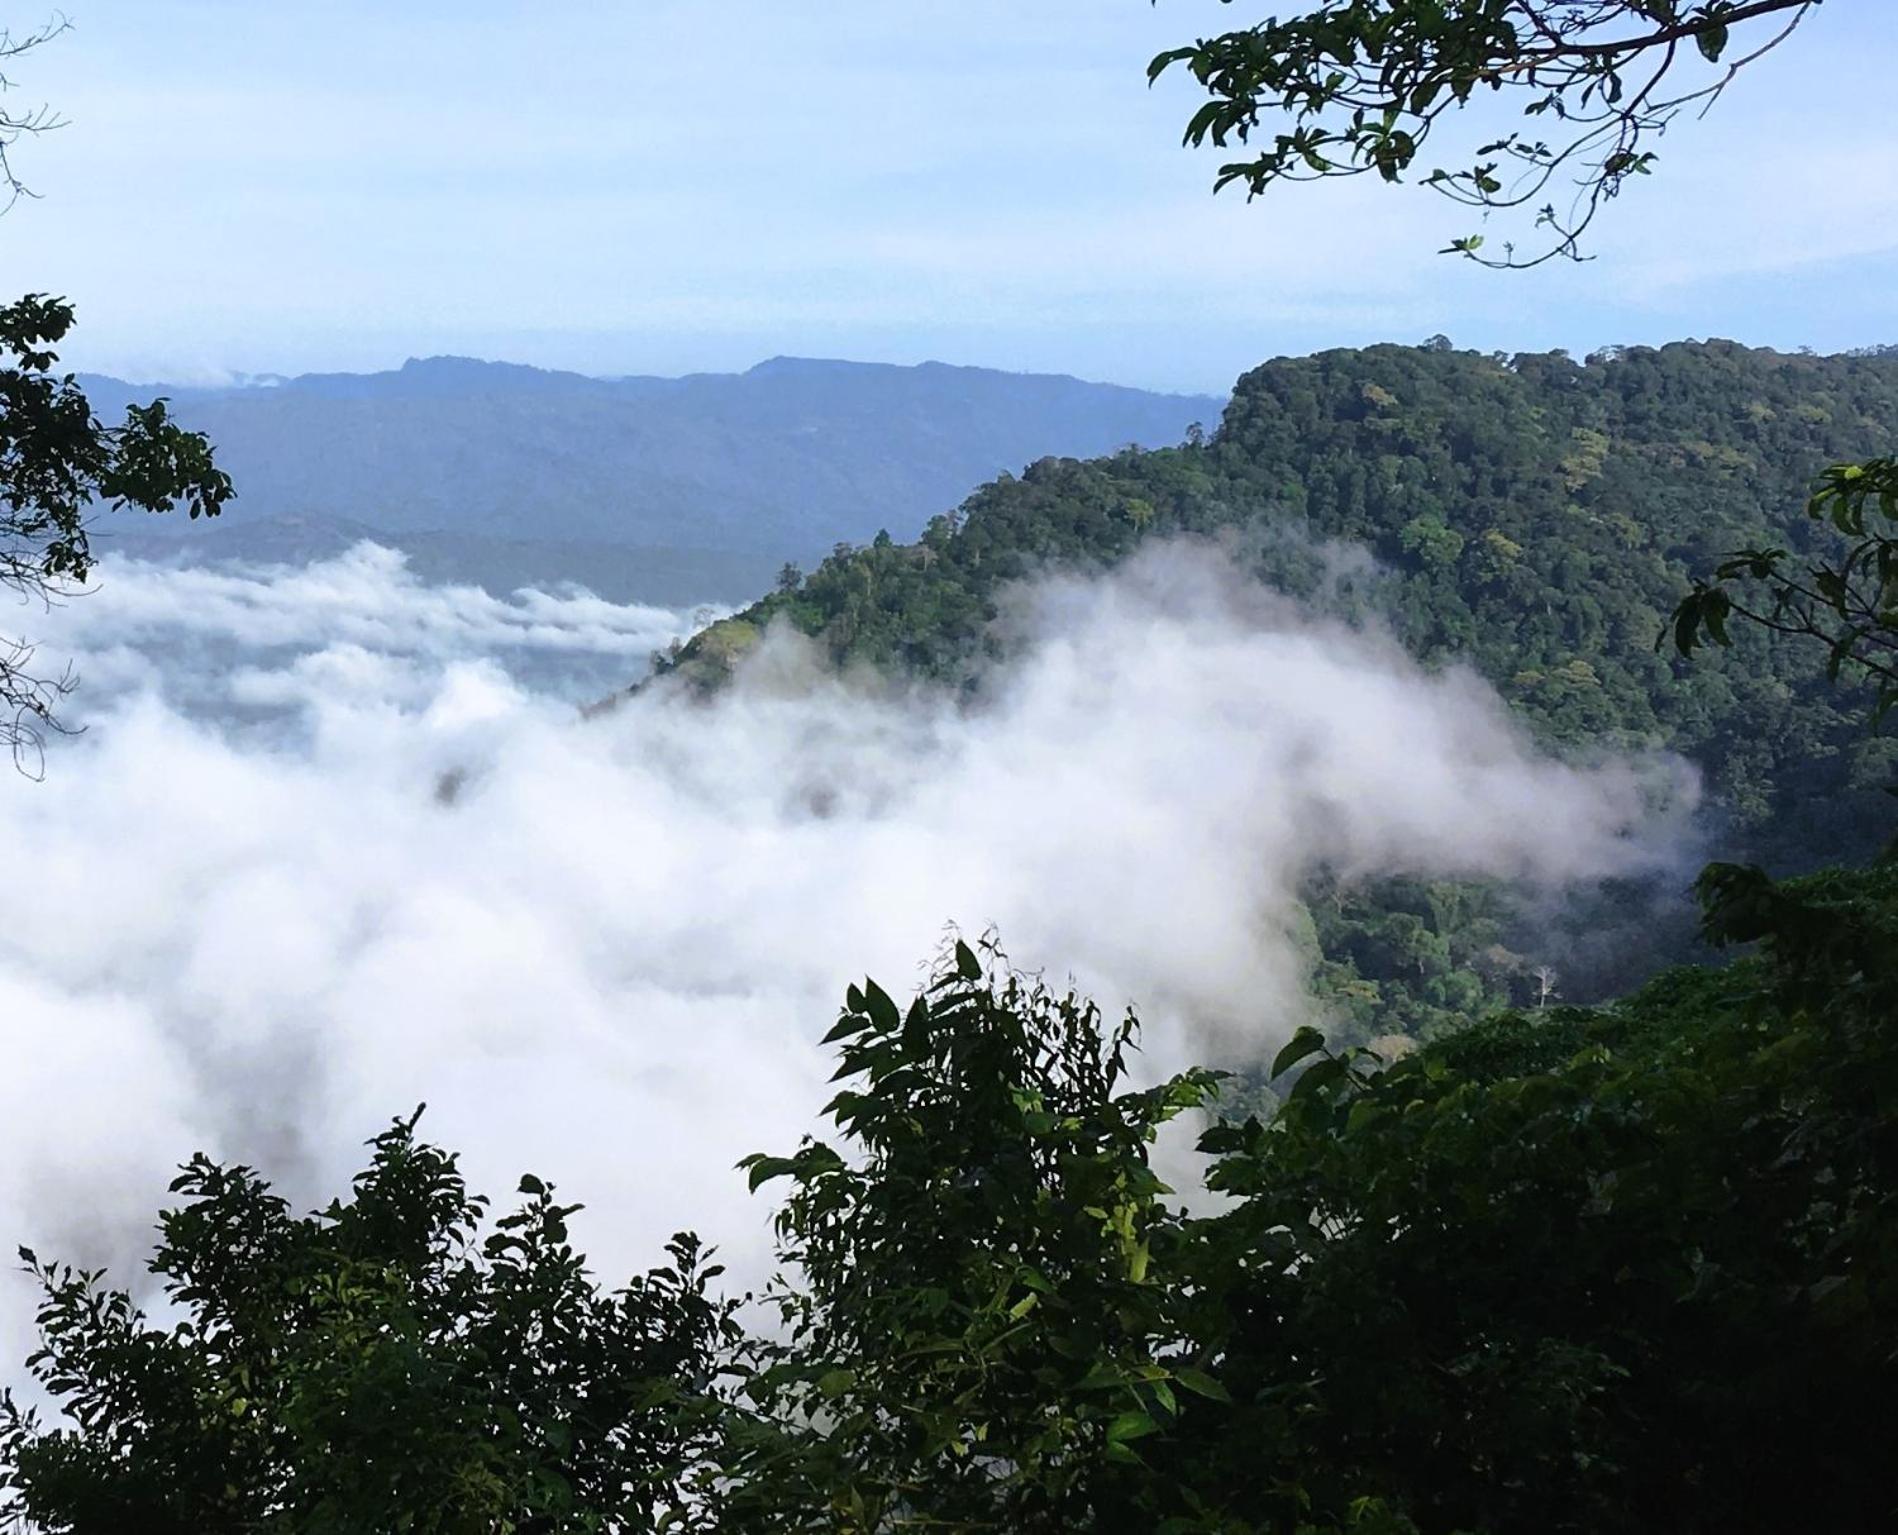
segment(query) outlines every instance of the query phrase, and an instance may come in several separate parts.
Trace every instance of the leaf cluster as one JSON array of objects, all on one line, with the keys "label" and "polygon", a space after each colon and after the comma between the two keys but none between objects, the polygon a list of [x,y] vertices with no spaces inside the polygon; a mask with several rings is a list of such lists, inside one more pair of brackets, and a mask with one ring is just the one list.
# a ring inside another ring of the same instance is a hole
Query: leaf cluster
[{"label": "leaf cluster", "polygon": [[1729,555],[1681,601],[1672,616],[1671,635],[1682,656],[1706,644],[1731,647],[1730,620],[1737,618],[1777,635],[1815,640],[1825,645],[1827,676],[1834,680],[1847,673],[1868,678],[1875,690],[1873,719],[1881,719],[1898,701],[1898,458],[1886,457],[1828,468],[1808,504],[1808,517],[1839,535],[1845,544],[1831,559],[1801,563],[1782,547],[1748,549]]},{"label": "leaf cluster", "polygon": [[[1657,157],[1649,146],[1686,106],[1712,103],[1738,71],[1797,27],[1815,0],[1328,0],[1317,5],[1161,53],[1149,65],[1150,82],[1183,65],[1208,96],[1185,127],[1187,145],[1243,146],[1250,156],[1221,165],[1215,187],[1241,184],[1255,197],[1277,183],[1372,174],[1394,183],[1412,171],[1446,118],[1485,96],[1510,101],[1531,125],[1481,144],[1466,167],[1429,169],[1422,183],[1485,215],[1540,204],[1534,223],[1547,237],[1539,252],[1520,259],[1511,243],[1501,258],[1488,256],[1480,232],[1456,240],[1447,250],[1493,266],[1532,266],[1558,255],[1580,259],[1580,240],[1597,214],[1631,176],[1649,174]],[[1761,42],[1739,58],[1730,51],[1737,34],[1752,40]],[[1548,196],[1558,178],[1573,183],[1566,200]],[[1682,84],[1688,61],[1709,66]]]},{"label": "leaf cluster", "polygon": [[749,1385],[762,1430],[734,1472],[742,1490],[726,1515],[762,1529],[881,1530],[919,1520],[946,1530],[1140,1529],[1148,1469],[1139,1446],[1182,1413],[1184,1397],[1220,1391],[1190,1360],[1166,1357],[1173,1331],[1155,1247],[1178,1234],[1150,1156],[1161,1126],[1212,1099],[1217,1076],[1196,1070],[1144,1089],[1126,1085],[1133,1020],[1107,1030],[1090,1004],[1008,970],[990,943],[982,955],[958,940],[932,984],[903,1011],[874,981],[852,989],[835,1030],[843,1087],[827,1110],[848,1148],[810,1140],[792,1156],[748,1159],[752,1186],[789,1182],[776,1224],[792,1275],[774,1288],[785,1332]]},{"label": "leaf cluster", "polygon": [[[71,374],[55,374],[58,346],[72,327],[73,311],[65,300],[34,294],[0,308],[0,589],[47,602],[84,584],[93,562],[86,519],[99,506],[162,513],[183,507],[192,518],[217,515],[234,493],[230,480],[215,464],[207,438],[178,426],[163,399],[129,407],[123,424],[110,427],[99,420]],[[36,676],[31,669],[32,648],[24,642],[0,643],[0,744],[14,751],[16,762],[35,753],[43,729],[57,728],[54,708],[70,687],[70,679]]]},{"label": "leaf cluster", "polygon": [[0,1396],[0,1525],[12,1529],[193,1535],[278,1530],[334,1535],[373,1529],[475,1535],[654,1530],[691,1524],[691,1482],[712,1423],[713,1372],[736,1335],[731,1305],[708,1290],[719,1272],[689,1235],[673,1239],[666,1262],[615,1293],[601,1292],[571,1245],[566,1224],[576,1210],[535,1177],[521,1180],[521,1205],[486,1228],[484,1199],[468,1194],[454,1157],[416,1140],[413,1116],[383,1132],[348,1198],[301,1218],[251,1169],[193,1158],[171,1187],[182,1203],[165,1213],[152,1266],[175,1322],[152,1321],[97,1274],[21,1256],[42,1288],[41,1347],[28,1363],[67,1421],[54,1425]]}]

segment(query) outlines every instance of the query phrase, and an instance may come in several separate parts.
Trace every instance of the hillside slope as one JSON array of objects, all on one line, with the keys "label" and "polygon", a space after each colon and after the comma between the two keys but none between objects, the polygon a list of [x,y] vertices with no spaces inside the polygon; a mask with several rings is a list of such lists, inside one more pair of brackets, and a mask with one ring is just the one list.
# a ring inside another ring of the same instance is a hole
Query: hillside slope
[{"label": "hillside slope", "polygon": [[[1328,540],[1369,548],[1380,572],[1348,585],[1345,604],[1378,613],[1420,657],[1471,664],[1492,681],[1544,742],[1560,751],[1668,747],[1699,763],[1711,789],[1707,829],[1713,850],[1791,870],[1863,855],[1889,834],[1898,738],[1865,731],[1863,695],[1826,681],[1818,652],[1743,634],[1734,649],[1686,664],[1655,642],[1690,577],[1738,546],[1807,547],[1815,532],[1802,513],[1811,480],[1827,463],[1891,452],[1898,441],[1898,353],[1818,357],[1707,342],[1611,351],[1578,363],[1561,354],[1505,358],[1439,348],[1380,347],[1273,361],[1242,377],[1215,436],[1180,448],[1086,461],[1048,459],[984,486],[910,546],[887,542],[833,556],[795,589],[774,594],[695,641],[677,661],[685,677],[708,681],[774,617],[821,638],[833,654],[973,687],[1002,642],[992,624],[1007,586],[1050,567],[1109,567],[1147,540],[1186,534],[1225,538],[1262,579],[1298,593],[1319,588]],[[1521,981],[1486,973],[1477,958],[1506,934],[1499,911],[1454,891],[1333,892],[1315,905],[1318,941],[1345,984],[1399,980],[1421,1015],[1522,994]],[[1609,925],[1577,968],[1618,989],[1682,940]],[[1621,896],[1576,921],[1594,924]]]},{"label": "hillside slope", "polygon": [[1320,575],[1314,542],[1343,539],[1370,549],[1385,573],[1362,591],[1418,655],[1476,665],[1550,742],[1667,746],[1697,758],[1741,823],[1759,828],[1830,787],[1881,780],[1887,749],[1863,743],[1854,694],[1826,683],[1812,653],[1755,639],[1687,666],[1655,643],[1665,617],[1693,574],[1736,547],[1775,543],[1803,549],[1814,534],[1802,512],[1812,478],[1829,463],[1891,451],[1898,438],[1898,355],[1794,357],[1717,342],[1621,351],[1579,364],[1559,355],[1500,359],[1474,353],[1389,346],[1271,362],[1241,378],[1217,434],[1200,445],[1086,461],[1048,459],[979,488],[955,514],[934,519],[916,545],[882,544],[831,557],[794,591],[768,596],[735,620],[757,626],[780,614],[845,659],[866,660],[954,681],[976,670],[1001,590],[1053,565],[1112,565],[1144,541],[1178,534],[1247,535],[1250,563],[1276,585],[1310,590]]}]

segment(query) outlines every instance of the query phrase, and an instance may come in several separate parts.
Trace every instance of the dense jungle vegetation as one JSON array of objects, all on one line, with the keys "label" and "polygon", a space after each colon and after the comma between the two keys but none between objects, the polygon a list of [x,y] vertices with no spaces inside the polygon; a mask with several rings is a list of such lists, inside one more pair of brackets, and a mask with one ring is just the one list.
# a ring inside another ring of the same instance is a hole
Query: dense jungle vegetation
[{"label": "dense jungle vegetation", "polygon": [[[1444,341],[1274,360],[1241,378],[1218,430],[1178,448],[1088,461],[1046,460],[983,487],[913,543],[838,549],[818,568],[701,635],[668,664],[698,685],[714,685],[774,620],[817,637],[838,663],[862,662],[976,691],[1002,648],[995,622],[1011,586],[1055,568],[1107,569],[1149,540],[1183,536],[1222,539],[1260,579],[1354,615],[1379,617],[1425,660],[1477,667],[1549,748],[1571,752],[1666,747],[1696,762],[1708,783],[1708,835],[1718,852],[1793,873],[1860,856],[1888,833],[1898,734],[1867,727],[1870,683],[1828,676],[1824,648],[1780,643],[1759,627],[1736,629],[1731,646],[1684,659],[1662,634],[1689,583],[1734,550],[1777,546],[1818,555],[1838,538],[1804,513],[1814,481],[1827,466],[1889,452],[1898,432],[1898,348],[1834,357],[1783,354],[1719,342],[1608,350],[1579,363],[1559,354],[1506,358],[1456,350]],[[1413,880],[1350,891],[1320,880],[1311,891],[1321,984],[1354,1037],[1441,1027],[1471,1012],[1536,998],[1535,968],[1552,961],[1572,1001],[1619,992],[1661,963],[1695,954],[1687,911],[1663,888],[1580,899],[1554,932],[1525,932],[1497,891]],[[1330,549],[1368,548],[1378,570],[1338,579]],[[1655,912],[1625,922],[1630,900]]]},{"label": "dense jungle vegetation", "polygon": [[1655,644],[1688,581],[1735,548],[1814,542],[1803,507],[1824,468],[1888,451],[1898,437],[1898,348],[1857,356],[1788,355],[1710,342],[1610,350],[1578,363],[1560,354],[1500,358],[1434,345],[1344,351],[1270,362],[1239,379],[1224,421],[1204,442],[1092,461],[1046,460],[983,487],[913,544],[840,548],[816,570],[696,640],[684,655],[717,663],[777,616],[822,639],[837,661],[864,660],[958,683],[979,676],[999,595],[1010,584],[1060,565],[1110,566],[1153,537],[1242,533],[1241,555],[1269,580],[1313,594],[1326,574],[1319,545],[1336,540],[1367,546],[1391,577],[1364,581],[1361,595],[1420,656],[1477,666],[1551,745],[1669,746],[1696,759],[1749,843],[1790,861],[1822,861],[1858,843],[1876,791],[1898,766],[1898,740],[1864,734],[1862,698],[1827,682],[1822,657],[1751,634],[1729,652],[1690,664]]}]

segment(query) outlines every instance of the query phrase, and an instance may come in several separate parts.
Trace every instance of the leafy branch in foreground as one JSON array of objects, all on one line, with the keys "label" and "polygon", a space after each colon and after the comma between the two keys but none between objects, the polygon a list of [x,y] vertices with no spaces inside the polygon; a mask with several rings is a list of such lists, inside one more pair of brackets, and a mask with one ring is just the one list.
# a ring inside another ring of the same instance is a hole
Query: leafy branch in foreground
[{"label": "leafy branch in foreground", "polygon": [[[43,295],[29,295],[0,309],[0,591],[46,604],[81,587],[93,564],[85,519],[97,504],[165,513],[183,505],[192,518],[217,515],[234,492],[228,476],[216,467],[208,439],[175,423],[164,399],[129,407],[123,424],[109,427],[98,419],[71,374],[56,375],[57,351],[74,321],[68,302]],[[0,642],[0,745],[30,770],[45,729],[60,729],[54,708],[71,687],[70,677],[46,677],[31,670],[32,647],[22,641]]]},{"label": "leafy branch in foreground", "polygon": [[1670,625],[1675,647],[1685,656],[1703,644],[1730,645],[1729,620],[1738,618],[1780,635],[1815,639],[1827,644],[1829,676],[1860,675],[1876,688],[1874,720],[1898,703],[1898,457],[1829,468],[1808,505],[1808,515],[1851,542],[1836,562],[1802,563],[1781,547],[1737,551],[1716,568],[1711,579],[1699,580],[1677,608]]},{"label": "leafy branch in foreground", "polygon": [[[1685,108],[1710,107],[1740,70],[1787,37],[1820,0],[1378,0],[1330,0],[1285,20],[1273,19],[1162,53],[1149,66],[1150,81],[1182,63],[1209,95],[1185,128],[1186,144],[1243,145],[1253,154],[1220,167],[1216,187],[1240,183],[1256,196],[1275,183],[1375,174],[1394,183],[1411,170],[1446,117],[1486,93],[1507,99],[1541,127],[1508,132],[1478,147],[1467,169],[1429,169],[1422,183],[1485,216],[1540,204],[1534,225],[1546,235],[1538,252],[1520,259],[1512,242],[1501,257],[1486,256],[1481,233],[1457,239],[1447,250],[1496,267],[1533,266],[1556,256],[1580,259],[1581,236],[1630,176],[1649,174],[1656,157],[1651,144]],[[1565,196],[1551,189],[1559,176],[1573,184]],[[1267,119],[1290,120],[1267,138]]]},{"label": "leafy branch in foreground", "polygon": [[673,1238],[666,1263],[612,1294],[597,1287],[567,1234],[575,1210],[535,1177],[522,1178],[518,1209],[486,1227],[486,1201],[467,1192],[454,1157],[415,1139],[417,1111],[373,1140],[373,1159],[346,1199],[301,1219],[250,1169],[194,1157],[171,1186],[184,1202],[164,1214],[153,1268],[179,1320],[157,1326],[95,1274],[22,1256],[41,1289],[41,1347],[29,1364],[67,1420],[53,1428],[0,1394],[0,1528],[64,1535],[246,1535],[263,1530],[329,1535],[395,1529],[444,1535],[691,1529],[692,1483],[716,1419],[709,1384],[735,1333],[731,1304],[707,1292],[719,1272],[689,1235]]},{"label": "leafy branch in foreground", "polygon": [[1057,1532],[1155,1527],[1154,1477],[1140,1450],[1198,1394],[1224,1395],[1178,1346],[1166,1270],[1181,1228],[1150,1158],[1162,1125],[1211,1101],[1217,1075],[1193,1070],[1146,1089],[1126,1083],[1134,1020],[1106,1029],[1092,1004],[1009,970],[994,946],[957,943],[926,991],[903,1010],[873,981],[852,989],[834,1030],[844,1087],[827,1108],[847,1151],[809,1140],[793,1156],[747,1158],[753,1188],[782,1179],[791,1185],[776,1221],[789,1278],[775,1288],[785,1341],[770,1348],[748,1391],[760,1414],[735,1472],[726,1528],[870,1532],[921,1524],[943,1531]]}]

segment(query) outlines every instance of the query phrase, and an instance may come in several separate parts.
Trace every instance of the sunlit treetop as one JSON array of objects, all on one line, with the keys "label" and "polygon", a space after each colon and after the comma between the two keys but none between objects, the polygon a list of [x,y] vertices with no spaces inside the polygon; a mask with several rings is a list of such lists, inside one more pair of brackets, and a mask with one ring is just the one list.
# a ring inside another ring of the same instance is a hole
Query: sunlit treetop
[{"label": "sunlit treetop", "polygon": [[[1375,174],[1392,183],[1418,173],[1424,184],[1484,215],[1534,208],[1535,243],[1525,250],[1505,240],[1495,256],[1480,232],[1457,239],[1445,249],[1493,266],[1532,266],[1558,256],[1582,260],[1581,240],[1594,218],[1630,176],[1649,174],[1655,163],[1654,143],[1681,111],[1709,109],[1741,69],[1783,41],[1822,0],[1327,0],[1285,20],[1271,19],[1162,53],[1149,65],[1150,80],[1183,63],[1210,96],[1186,126],[1185,143],[1241,149],[1250,156],[1221,165],[1216,186],[1243,184],[1252,196],[1279,182]],[[1430,164],[1425,147],[1447,114],[1481,100],[1488,93],[1519,109],[1527,124],[1475,147],[1466,166]]]}]

